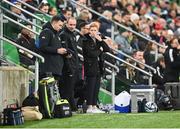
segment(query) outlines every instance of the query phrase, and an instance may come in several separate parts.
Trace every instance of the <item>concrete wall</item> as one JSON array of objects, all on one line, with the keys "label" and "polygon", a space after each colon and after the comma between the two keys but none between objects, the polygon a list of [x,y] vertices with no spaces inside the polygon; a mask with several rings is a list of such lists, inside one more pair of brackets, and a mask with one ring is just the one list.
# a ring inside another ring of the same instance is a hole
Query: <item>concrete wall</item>
[{"label": "concrete wall", "polygon": [[3,109],[7,104],[9,102],[14,99],[17,99],[19,103],[20,104],[21,104],[24,98],[28,95],[29,91],[29,74],[27,70],[23,68],[19,67],[11,66],[1,66],[0,69],[0,111],[4,110]]}]

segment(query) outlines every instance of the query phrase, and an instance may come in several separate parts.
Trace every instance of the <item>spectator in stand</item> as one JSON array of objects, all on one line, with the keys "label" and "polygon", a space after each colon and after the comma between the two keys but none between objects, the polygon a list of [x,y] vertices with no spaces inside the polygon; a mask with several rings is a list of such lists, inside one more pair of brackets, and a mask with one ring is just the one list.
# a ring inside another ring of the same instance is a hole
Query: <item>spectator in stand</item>
[{"label": "spectator in stand", "polygon": [[[145,85],[148,85],[149,76],[145,74],[138,70],[135,70],[134,82],[139,85],[143,85],[141,84]],[[145,71],[149,71],[148,70],[143,64],[137,63],[136,66]],[[141,61],[139,62],[145,63],[145,60],[143,59],[138,61]]]},{"label": "spectator in stand", "polygon": [[62,46],[68,50],[68,54],[64,59],[64,63],[62,79],[60,90],[61,97],[64,99],[66,99],[69,101],[72,111],[77,111],[77,109],[74,98],[74,90],[76,82],[78,82],[80,78],[79,73],[79,61],[77,47],[77,41],[75,33],[76,25],[76,20],[74,17],[70,17],[67,21],[66,25],[63,30],[59,35],[60,40],[61,38],[61,43],[64,45]]},{"label": "spectator in stand", "polygon": [[177,18],[176,16],[175,23],[175,28],[180,28],[180,16],[178,16]]},{"label": "spectator in stand", "polygon": [[148,24],[144,23],[145,24],[140,24],[139,28],[142,35],[146,36],[147,38],[151,39],[150,35],[151,31],[150,26]]},{"label": "spectator in stand", "polygon": [[107,10],[108,10],[112,12],[113,11],[116,9],[117,5],[117,0],[111,0],[109,1],[104,1],[103,6],[104,4],[104,8],[102,9]]},{"label": "spectator in stand", "polygon": [[130,27],[133,28],[131,29],[137,32],[139,32],[139,22],[140,18],[138,14],[134,13],[130,15],[130,20],[132,23]]},{"label": "spectator in stand", "polygon": [[166,50],[164,54],[166,68],[165,71],[165,82],[179,82],[179,75],[180,67],[179,69],[180,63],[179,53],[180,51],[180,46],[179,42],[177,38],[173,38],[169,43],[168,45],[168,49],[167,47]]},{"label": "spectator in stand", "polygon": [[[38,7],[38,1],[36,0],[21,0],[24,2],[36,8]],[[22,5],[22,8],[34,14],[35,12],[36,11],[32,9],[25,5]],[[29,15],[25,13],[24,14],[27,18],[32,20],[32,17]]]},{"label": "spectator in stand", "polygon": [[[100,55],[101,57],[102,52],[105,52],[110,51],[110,50],[107,44],[103,41],[102,37],[98,34],[98,27],[96,23],[91,23],[90,26],[89,34],[86,34],[84,39],[83,42],[83,52],[84,62],[84,66],[86,81],[86,86],[85,90],[87,103],[88,106],[87,113],[105,113],[103,112],[97,108],[97,103],[98,95],[100,87],[100,83],[102,66],[101,58]],[[103,49],[100,48],[102,47]]]},{"label": "spectator in stand", "polygon": [[57,15],[57,9],[54,7],[49,7],[48,14],[52,16],[52,17]]},{"label": "spectator in stand", "polygon": [[[134,69],[135,74],[133,79],[134,83],[141,85],[139,84],[143,84],[147,85],[148,84],[149,76],[145,74],[140,71],[135,69],[135,71]],[[144,52],[140,51],[136,51],[135,53],[134,51],[133,58],[134,58],[143,63],[145,63],[145,60],[143,56],[144,54]],[[149,70],[144,66],[145,65],[138,63],[133,64],[135,65],[141,69],[147,71]]]},{"label": "spectator in stand", "polygon": [[133,14],[134,12],[134,7],[132,3],[128,3],[126,6],[125,4],[126,10],[129,14]]},{"label": "spectator in stand", "polygon": [[[112,49],[118,50],[116,49],[118,49],[118,44],[111,39],[112,38],[106,37],[105,36],[104,42]],[[117,52],[113,51],[114,54],[117,54]]]},{"label": "spectator in stand", "polygon": [[67,20],[71,17],[72,17],[73,13],[72,11],[72,7],[67,7],[63,9],[62,12],[64,16]]},{"label": "spectator in stand", "polygon": [[89,12],[88,10],[82,10],[82,12],[80,12],[79,16],[77,18],[77,27],[75,28],[80,29],[80,24],[85,22],[88,23],[90,19]]},{"label": "spectator in stand", "polygon": [[142,51],[136,51],[134,52],[132,57],[140,61],[143,61],[144,59],[143,54],[144,56],[144,52]]},{"label": "spectator in stand", "polygon": [[[10,7],[11,12],[12,12],[20,16],[21,18],[26,19],[26,18],[21,10],[13,6]],[[14,2],[14,3],[17,7],[22,8],[22,4],[19,2]],[[23,21],[21,19],[17,19],[18,23],[19,22]],[[15,18],[14,15],[13,17]]]},{"label": "spectator in stand", "polygon": [[[133,53],[133,47],[132,49],[131,44],[128,39],[131,35],[132,37],[132,32],[128,31],[126,31],[120,34],[115,37],[115,41],[118,45],[118,49],[123,50],[121,51],[127,54],[130,55],[134,54]],[[117,55],[121,58],[125,58],[121,55]]]},{"label": "spectator in stand", "polygon": [[164,86],[165,81],[164,78],[165,64],[164,57],[162,56],[160,57],[159,57],[157,61],[153,64],[153,66],[156,70],[156,73],[153,72],[153,77],[152,78],[153,84],[156,84],[157,85],[157,89],[160,89],[164,91],[165,87]]},{"label": "spectator in stand", "polygon": [[[27,48],[27,49],[37,53],[38,51],[35,45],[35,41],[34,36],[32,33],[32,32],[25,28],[22,28],[21,32],[18,39],[17,39],[16,43],[23,47]],[[25,67],[27,68],[32,65],[34,65],[34,59],[32,55],[28,53],[27,53],[21,49],[19,49],[18,52],[19,52],[20,64]],[[26,28],[27,27],[30,29],[32,29],[32,26],[30,24],[26,24]]]},{"label": "spectator in stand", "polygon": [[[91,5],[92,9],[100,13],[104,12],[103,11],[103,5],[102,0],[90,0]],[[95,20],[99,19],[98,18],[98,16],[97,15],[93,13],[92,15],[92,19]]]},{"label": "spectator in stand", "polygon": [[174,37],[174,35],[173,31],[169,29],[168,31],[167,29],[164,35],[164,36],[166,39],[166,43],[171,41]]},{"label": "spectator in stand", "polygon": [[162,27],[161,23],[155,23],[154,28],[154,30],[152,30],[151,36],[153,40],[155,40],[157,42],[163,44],[161,43],[165,42],[165,39],[162,34],[163,30],[163,25]]},{"label": "spectator in stand", "polygon": [[130,26],[131,25],[130,18],[130,14],[126,12],[122,12],[122,17],[121,24],[125,25],[126,26]]},{"label": "spectator in stand", "polygon": [[[44,23],[50,21],[51,19],[52,18],[46,15],[47,13],[48,15],[49,7],[50,5],[46,2],[48,1],[42,1],[38,7],[38,9],[43,13],[37,12],[36,11],[36,15],[44,21],[36,20],[36,24],[40,26],[43,26]],[[37,28],[36,27],[36,31],[40,32],[41,30]]]},{"label": "spectator in stand", "polygon": [[121,23],[122,19],[122,15],[120,11],[116,9],[113,13],[113,18],[111,18],[117,22]]},{"label": "spectator in stand", "polygon": [[179,28],[175,31],[174,36],[180,40],[180,28]]},{"label": "spectator in stand", "polygon": [[72,8],[74,13],[75,11],[75,9],[74,9],[72,4],[71,1],[63,0],[55,0],[55,2],[58,13],[62,13],[65,8],[68,7]]},{"label": "spectator in stand", "polygon": [[[77,5],[76,4],[76,9],[73,14],[73,16],[78,17],[82,11],[83,10],[85,9],[81,6]],[[88,2],[87,4],[87,0],[77,0],[77,3],[82,5],[87,6]],[[90,6],[91,6],[91,5],[90,4]]]},{"label": "spectator in stand", "polygon": [[[138,38],[133,42],[135,43],[131,44],[133,48],[140,51],[144,51],[147,46],[148,42],[148,41],[140,37],[136,37]],[[141,24],[139,28],[139,30],[140,30],[142,35],[150,39],[151,39],[150,34],[150,30],[151,32],[150,27],[148,24]]]},{"label": "spectator in stand", "polygon": [[156,44],[155,44],[151,42],[149,42],[145,49],[143,57],[144,57],[145,61],[146,64],[152,66],[152,65],[155,61],[155,57],[156,49],[158,49]]},{"label": "spectator in stand", "polygon": [[101,33],[105,36],[111,37],[111,33],[112,21],[111,23],[112,17],[112,12],[111,12],[107,10],[106,9],[103,13],[103,17],[104,16],[108,19],[106,19],[102,17],[99,18],[99,22],[101,23],[99,31],[101,32],[99,33]]},{"label": "spectator in stand", "polygon": [[[21,27],[17,26],[17,24],[12,23],[14,22],[8,21],[10,22],[4,23],[4,28],[5,28],[7,29],[3,29],[5,36],[6,36],[10,39],[12,40],[16,40],[18,36],[18,35],[21,31]],[[26,19],[26,18],[20,9],[17,8],[13,6],[12,7],[11,5],[10,10],[12,13],[17,15],[24,19]],[[9,13],[8,12],[7,16],[18,22],[22,22],[22,19],[18,18],[15,16]],[[22,6],[22,4],[18,2],[14,1],[14,3],[17,7],[21,8]]]},{"label": "spectator in stand", "polygon": [[47,3],[41,2],[38,8],[40,11],[46,14],[48,14],[49,8],[49,4]]}]

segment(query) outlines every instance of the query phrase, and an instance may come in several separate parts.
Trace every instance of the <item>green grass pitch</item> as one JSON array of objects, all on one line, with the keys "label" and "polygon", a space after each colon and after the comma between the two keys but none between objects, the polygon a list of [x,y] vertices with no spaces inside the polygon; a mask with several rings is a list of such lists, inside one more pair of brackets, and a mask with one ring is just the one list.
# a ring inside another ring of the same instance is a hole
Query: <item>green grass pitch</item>
[{"label": "green grass pitch", "polygon": [[129,113],[125,114],[121,113],[115,114],[75,114],[71,117],[67,118],[55,119],[44,119],[40,121],[25,121],[25,125],[13,126],[0,126],[2,128],[52,128],[180,128],[180,111],[161,111],[157,113]]}]

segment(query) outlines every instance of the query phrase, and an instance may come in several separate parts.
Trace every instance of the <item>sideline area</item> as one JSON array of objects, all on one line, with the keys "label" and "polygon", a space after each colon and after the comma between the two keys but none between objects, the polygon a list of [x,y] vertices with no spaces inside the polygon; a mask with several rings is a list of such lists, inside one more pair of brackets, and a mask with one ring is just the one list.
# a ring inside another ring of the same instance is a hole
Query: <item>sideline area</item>
[{"label": "sideline area", "polygon": [[76,114],[72,117],[60,119],[44,119],[40,121],[25,121],[25,125],[15,126],[0,126],[0,128],[180,128],[180,121],[179,123],[180,117],[180,111],[178,110],[176,111],[161,111],[157,113],[141,113],[115,114]]}]

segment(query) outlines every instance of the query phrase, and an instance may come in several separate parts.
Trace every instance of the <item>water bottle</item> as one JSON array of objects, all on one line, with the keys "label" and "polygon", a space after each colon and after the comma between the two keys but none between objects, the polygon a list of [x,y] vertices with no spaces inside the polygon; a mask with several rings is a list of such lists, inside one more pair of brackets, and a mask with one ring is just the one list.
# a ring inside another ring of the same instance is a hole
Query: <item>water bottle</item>
[{"label": "water bottle", "polygon": [[83,113],[83,106],[82,105],[78,105],[78,113],[81,114]]}]

